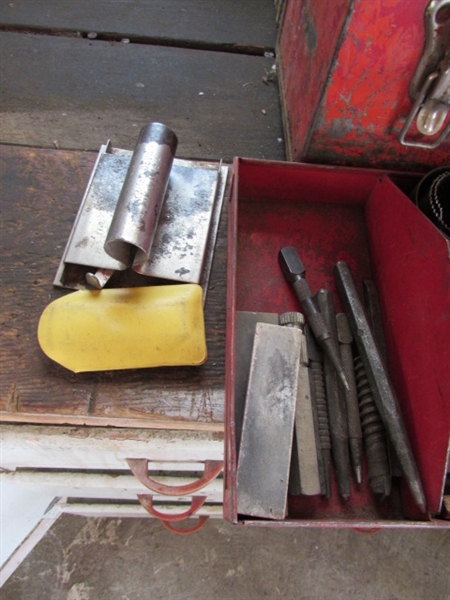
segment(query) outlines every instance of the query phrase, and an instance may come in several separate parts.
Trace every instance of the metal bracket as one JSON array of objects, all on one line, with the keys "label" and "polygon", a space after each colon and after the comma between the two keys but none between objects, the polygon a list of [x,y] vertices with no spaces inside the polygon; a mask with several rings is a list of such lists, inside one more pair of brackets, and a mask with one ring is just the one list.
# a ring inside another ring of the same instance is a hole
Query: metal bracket
[{"label": "metal bracket", "polygon": [[[450,0],[432,0],[427,7],[425,13],[425,44],[422,56],[410,85],[409,93],[413,106],[400,133],[399,140],[402,145],[431,149],[438,147],[446,138],[450,130]],[[420,138],[407,136],[414,121],[420,134],[426,138],[431,138],[429,142]]]}]

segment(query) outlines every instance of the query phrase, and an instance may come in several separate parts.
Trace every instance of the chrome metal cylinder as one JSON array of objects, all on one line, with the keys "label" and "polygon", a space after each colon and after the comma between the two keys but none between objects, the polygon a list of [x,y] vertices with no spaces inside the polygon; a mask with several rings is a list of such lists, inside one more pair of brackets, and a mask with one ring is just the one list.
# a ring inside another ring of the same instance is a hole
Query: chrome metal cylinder
[{"label": "chrome metal cylinder", "polygon": [[109,255],[123,264],[123,269],[133,264],[140,264],[148,260],[163,203],[178,142],[176,135],[171,129],[161,123],[150,123],[141,130],[125,179],[107,236],[104,248]]}]

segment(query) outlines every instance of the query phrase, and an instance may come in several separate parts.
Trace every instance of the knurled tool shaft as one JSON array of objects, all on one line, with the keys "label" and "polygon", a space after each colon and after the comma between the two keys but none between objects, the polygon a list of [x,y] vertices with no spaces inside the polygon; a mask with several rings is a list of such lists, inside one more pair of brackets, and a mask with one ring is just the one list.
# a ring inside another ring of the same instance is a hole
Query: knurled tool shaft
[{"label": "knurled tool shaft", "polygon": [[[350,482],[350,466],[348,440],[348,429],[345,400],[341,391],[335,370],[333,368],[327,355],[325,354],[324,365],[328,410],[331,440],[331,447],[339,491],[340,495],[345,499],[349,498],[351,493]],[[337,344],[336,322],[332,295],[327,290],[321,289],[316,296],[318,305],[327,326]]]},{"label": "knurled tool shaft", "polygon": [[359,412],[357,390],[354,370],[352,349],[351,347],[353,340],[347,317],[343,312],[336,315],[336,320],[341,360],[349,386],[350,390],[344,390],[346,404],[350,453],[350,457],[355,478],[358,484],[362,483],[362,463],[363,447],[361,423]]},{"label": "knurled tool shaft", "polygon": [[350,269],[347,263],[340,261],[335,266],[336,281],[344,303],[354,337],[365,368],[373,396],[387,432],[389,438],[393,445],[411,492],[418,506],[422,511],[426,512],[426,501],[420,477],[409,440],[398,402],[377,348],[358,295],[356,289]]},{"label": "knurled tool shaft", "polygon": [[318,431],[319,446],[320,450],[319,457],[321,457],[319,464],[320,469],[321,493],[327,498],[331,498],[331,445],[324,375],[323,366],[323,356],[322,352],[317,344],[310,327],[306,324],[305,329],[305,335],[307,342],[309,361],[312,403],[315,414],[315,425]]},{"label": "knurled tool shaft", "polygon": [[391,491],[391,481],[385,432],[383,424],[375,403],[361,358],[355,356],[355,370],[359,403],[359,407],[362,427],[364,434],[364,441],[368,470],[369,486],[375,494],[381,495],[382,499],[390,495]]}]

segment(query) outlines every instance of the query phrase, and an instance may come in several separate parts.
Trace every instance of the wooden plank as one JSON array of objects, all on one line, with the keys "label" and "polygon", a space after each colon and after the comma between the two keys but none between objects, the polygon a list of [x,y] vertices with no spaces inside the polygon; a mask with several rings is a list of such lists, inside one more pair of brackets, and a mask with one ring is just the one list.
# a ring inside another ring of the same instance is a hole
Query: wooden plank
[{"label": "wooden plank", "polygon": [[272,67],[274,59],[255,56],[164,47],[92,41],[87,39],[2,33],[0,37],[3,52],[0,79],[0,99],[2,115],[1,142],[33,146],[88,150],[97,150],[109,137],[115,147],[133,149],[140,128],[150,121],[161,121],[173,129],[179,137],[178,158],[229,159],[236,155],[284,160],[284,149],[277,82],[264,83],[262,79]]},{"label": "wooden plank", "polygon": [[54,469],[115,470],[130,472],[126,458],[145,458],[151,461],[149,468],[153,471],[170,470],[185,471],[185,469],[202,471],[204,467],[203,460],[223,460],[223,434],[207,432],[185,431],[174,432],[169,430],[150,431],[141,429],[122,429],[87,427],[35,426],[23,424],[19,425],[2,424],[1,429],[2,453],[0,467],[10,470],[22,468],[33,469]]},{"label": "wooden plank", "polygon": [[3,297],[0,307],[2,369],[0,376],[0,409],[3,420],[143,427],[153,426],[178,428],[223,429],[224,387],[226,223],[224,218],[220,228],[205,311],[206,334],[209,357],[205,365],[198,368],[169,368],[116,372],[73,374],[44,356],[37,342],[36,331],[39,318],[46,304],[68,292],[52,288],[52,281],[96,156],[92,153],[73,152],[1,146],[0,151],[3,211],[1,276]]},{"label": "wooden plank", "polygon": [[60,30],[117,34],[127,37],[141,36],[150,39],[170,39],[174,41],[186,40],[214,44],[230,44],[244,46],[274,47],[276,33],[274,4],[272,0],[191,0],[98,0],[79,0],[72,2],[65,0],[16,0],[12,3],[8,0],[0,0],[1,21],[3,25]]},{"label": "wooden plank", "polygon": [[[65,514],[69,514],[95,518],[154,518],[139,504],[113,503],[61,502],[56,505],[56,508]],[[184,523],[195,523],[198,516],[208,516],[216,518],[223,518],[223,510],[222,505],[212,504],[205,504],[192,516]],[[172,514],[176,515],[185,510],[185,506],[176,505],[167,503],[161,506],[156,506],[157,510],[168,514]],[[182,528],[183,524],[178,528]]]}]

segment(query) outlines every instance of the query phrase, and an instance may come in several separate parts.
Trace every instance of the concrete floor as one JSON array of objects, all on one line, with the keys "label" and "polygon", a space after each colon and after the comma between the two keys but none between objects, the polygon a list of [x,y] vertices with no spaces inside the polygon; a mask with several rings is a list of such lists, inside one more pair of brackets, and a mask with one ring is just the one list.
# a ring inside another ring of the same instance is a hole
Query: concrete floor
[{"label": "concrete floor", "polygon": [[450,531],[384,531],[371,535],[363,535],[352,531],[248,529],[233,526],[223,521],[211,521],[197,534],[185,537],[173,535],[152,519],[95,519],[64,515],[3,586],[1,600],[185,600],[189,599],[202,600],[258,600],[264,598],[306,600],[332,599],[421,600],[445,600],[450,598]]}]

